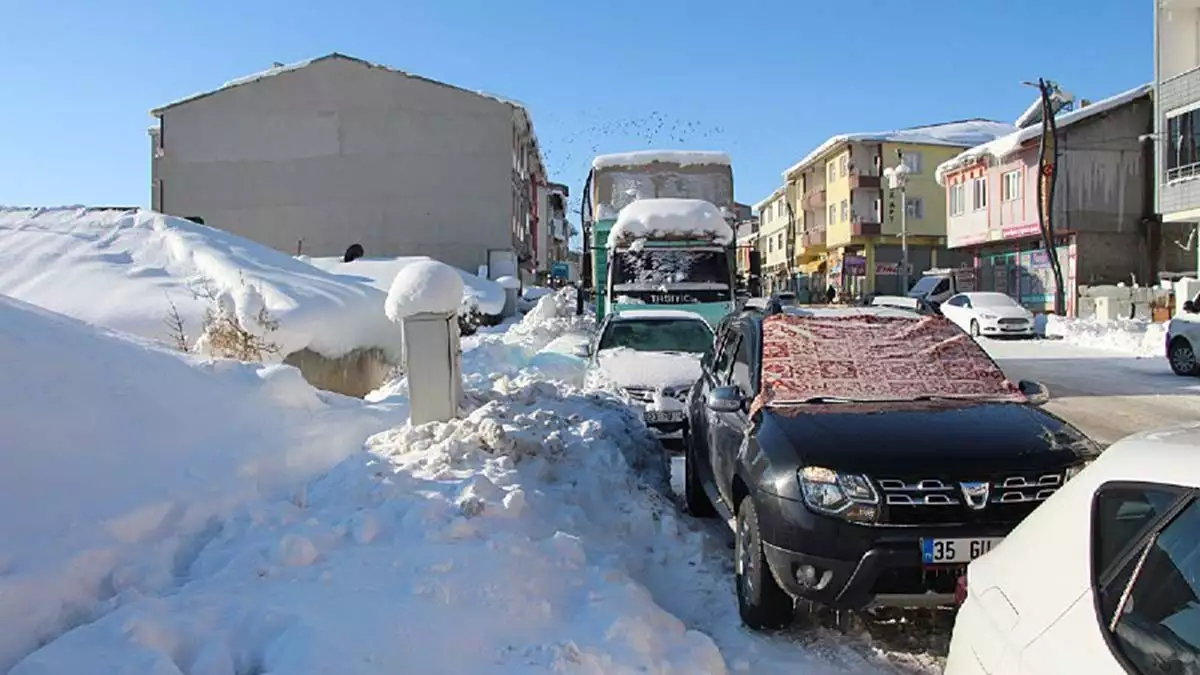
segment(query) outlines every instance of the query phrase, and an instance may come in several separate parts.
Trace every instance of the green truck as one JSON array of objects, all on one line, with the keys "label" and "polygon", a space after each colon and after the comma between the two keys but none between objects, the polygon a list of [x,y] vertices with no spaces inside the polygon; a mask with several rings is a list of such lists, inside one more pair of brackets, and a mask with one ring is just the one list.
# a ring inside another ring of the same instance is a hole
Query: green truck
[{"label": "green truck", "polygon": [[735,261],[732,225],[733,203],[732,169],[725,153],[685,151],[644,151],[596,157],[585,190],[586,254],[591,269],[585,280],[591,283],[597,318],[622,309],[672,309],[694,311],[714,325],[735,307]]}]

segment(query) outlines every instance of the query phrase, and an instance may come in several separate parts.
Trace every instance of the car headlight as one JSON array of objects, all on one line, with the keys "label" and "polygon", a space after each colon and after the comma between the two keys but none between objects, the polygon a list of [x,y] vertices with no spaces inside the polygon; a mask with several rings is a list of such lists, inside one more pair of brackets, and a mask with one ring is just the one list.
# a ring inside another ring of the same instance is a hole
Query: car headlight
[{"label": "car headlight", "polygon": [[879,496],[867,477],[862,475],[839,473],[833,470],[821,467],[803,467],[798,473],[802,494],[806,504],[814,510],[826,514],[839,516],[854,522],[873,522],[878,514]]},{"label": "car headlight", "polygon": [[1090,465],[1091,461],[1087,461],[1076,465],[1068,466],[1064,472],[1064,483],[1075,477],[1089,465]]},{"label": "car headlight", "polygon": [[980,313],[980,317],[987,320],[994,320],[998,318],[995,314],[983,312],[984,313]]}]

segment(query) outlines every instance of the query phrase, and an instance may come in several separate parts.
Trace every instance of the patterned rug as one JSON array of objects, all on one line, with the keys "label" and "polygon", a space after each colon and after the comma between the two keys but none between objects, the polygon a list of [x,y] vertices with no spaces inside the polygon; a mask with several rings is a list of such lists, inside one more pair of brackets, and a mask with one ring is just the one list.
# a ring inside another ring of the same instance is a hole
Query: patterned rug
[{"label": "patterned rug", "polygon": [[823,397],[869,402],[905,400],[926,396],[973,400],[1024,402],[1028,400],[972,338],[949,321],[940,317],[907,318],[866,315],[825,317],[778,314],[763,320],[763,361],[762,388],[753,408],[792,404]]}]

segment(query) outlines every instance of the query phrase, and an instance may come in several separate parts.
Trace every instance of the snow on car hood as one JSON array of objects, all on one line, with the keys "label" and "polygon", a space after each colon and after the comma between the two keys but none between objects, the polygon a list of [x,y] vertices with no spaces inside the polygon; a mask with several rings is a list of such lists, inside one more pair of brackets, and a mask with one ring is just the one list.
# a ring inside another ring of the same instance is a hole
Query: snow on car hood
[{"label": "snow on car hood", "polygon": [[975,309],[981,315],[991,315],[1000,318],[1020,318],[1029,319],[1033,315],[1029,311],[1022,307],[1016,306],[982,306]]},{"label": "snow on car hood", "polygon": [[700,378],[702,371],[699,354],[676,352],[645,352],[622,347],[603,350],[598,353],[596,359],[596,373],[619,388],[673,388],[690,385]]}]

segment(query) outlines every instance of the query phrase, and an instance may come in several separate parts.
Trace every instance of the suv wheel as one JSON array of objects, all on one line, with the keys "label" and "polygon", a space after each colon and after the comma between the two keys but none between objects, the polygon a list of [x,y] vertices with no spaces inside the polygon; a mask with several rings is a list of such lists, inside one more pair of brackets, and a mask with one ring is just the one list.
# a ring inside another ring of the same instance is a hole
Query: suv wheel
[{"label": "suv wheel", "polygon": [[970,323],[970,336],[978,338],[981,334],[980,327],[977,320],[972,319]]},{"label": "suv wheel", "polygon": [[735,538],[735,564],[739,612],[742,622],[751,629],[758,630],[783,628],[792,623],[794,616],[794,602],[776,582],[763,553],[755,506],[751,497],[745,496],[737,511],[737,526]]},{"label": "suv wheel", "polygon": [[684,435],[684,460],[685,468],[684,495],[686,508],[691,515],[698,518],[709,518],[715,516],[716,512],[702,485],[699,475],[691,434],[685,430]]},{"label": "suv wheel", "polygon": [[1192,376],[1197,374],[1198,369],[1196,355],[1190,343],[1185,338],[1176,338],[1171,344],[1168,355],[1170,365],[1174,373],[1181,376]]}]

